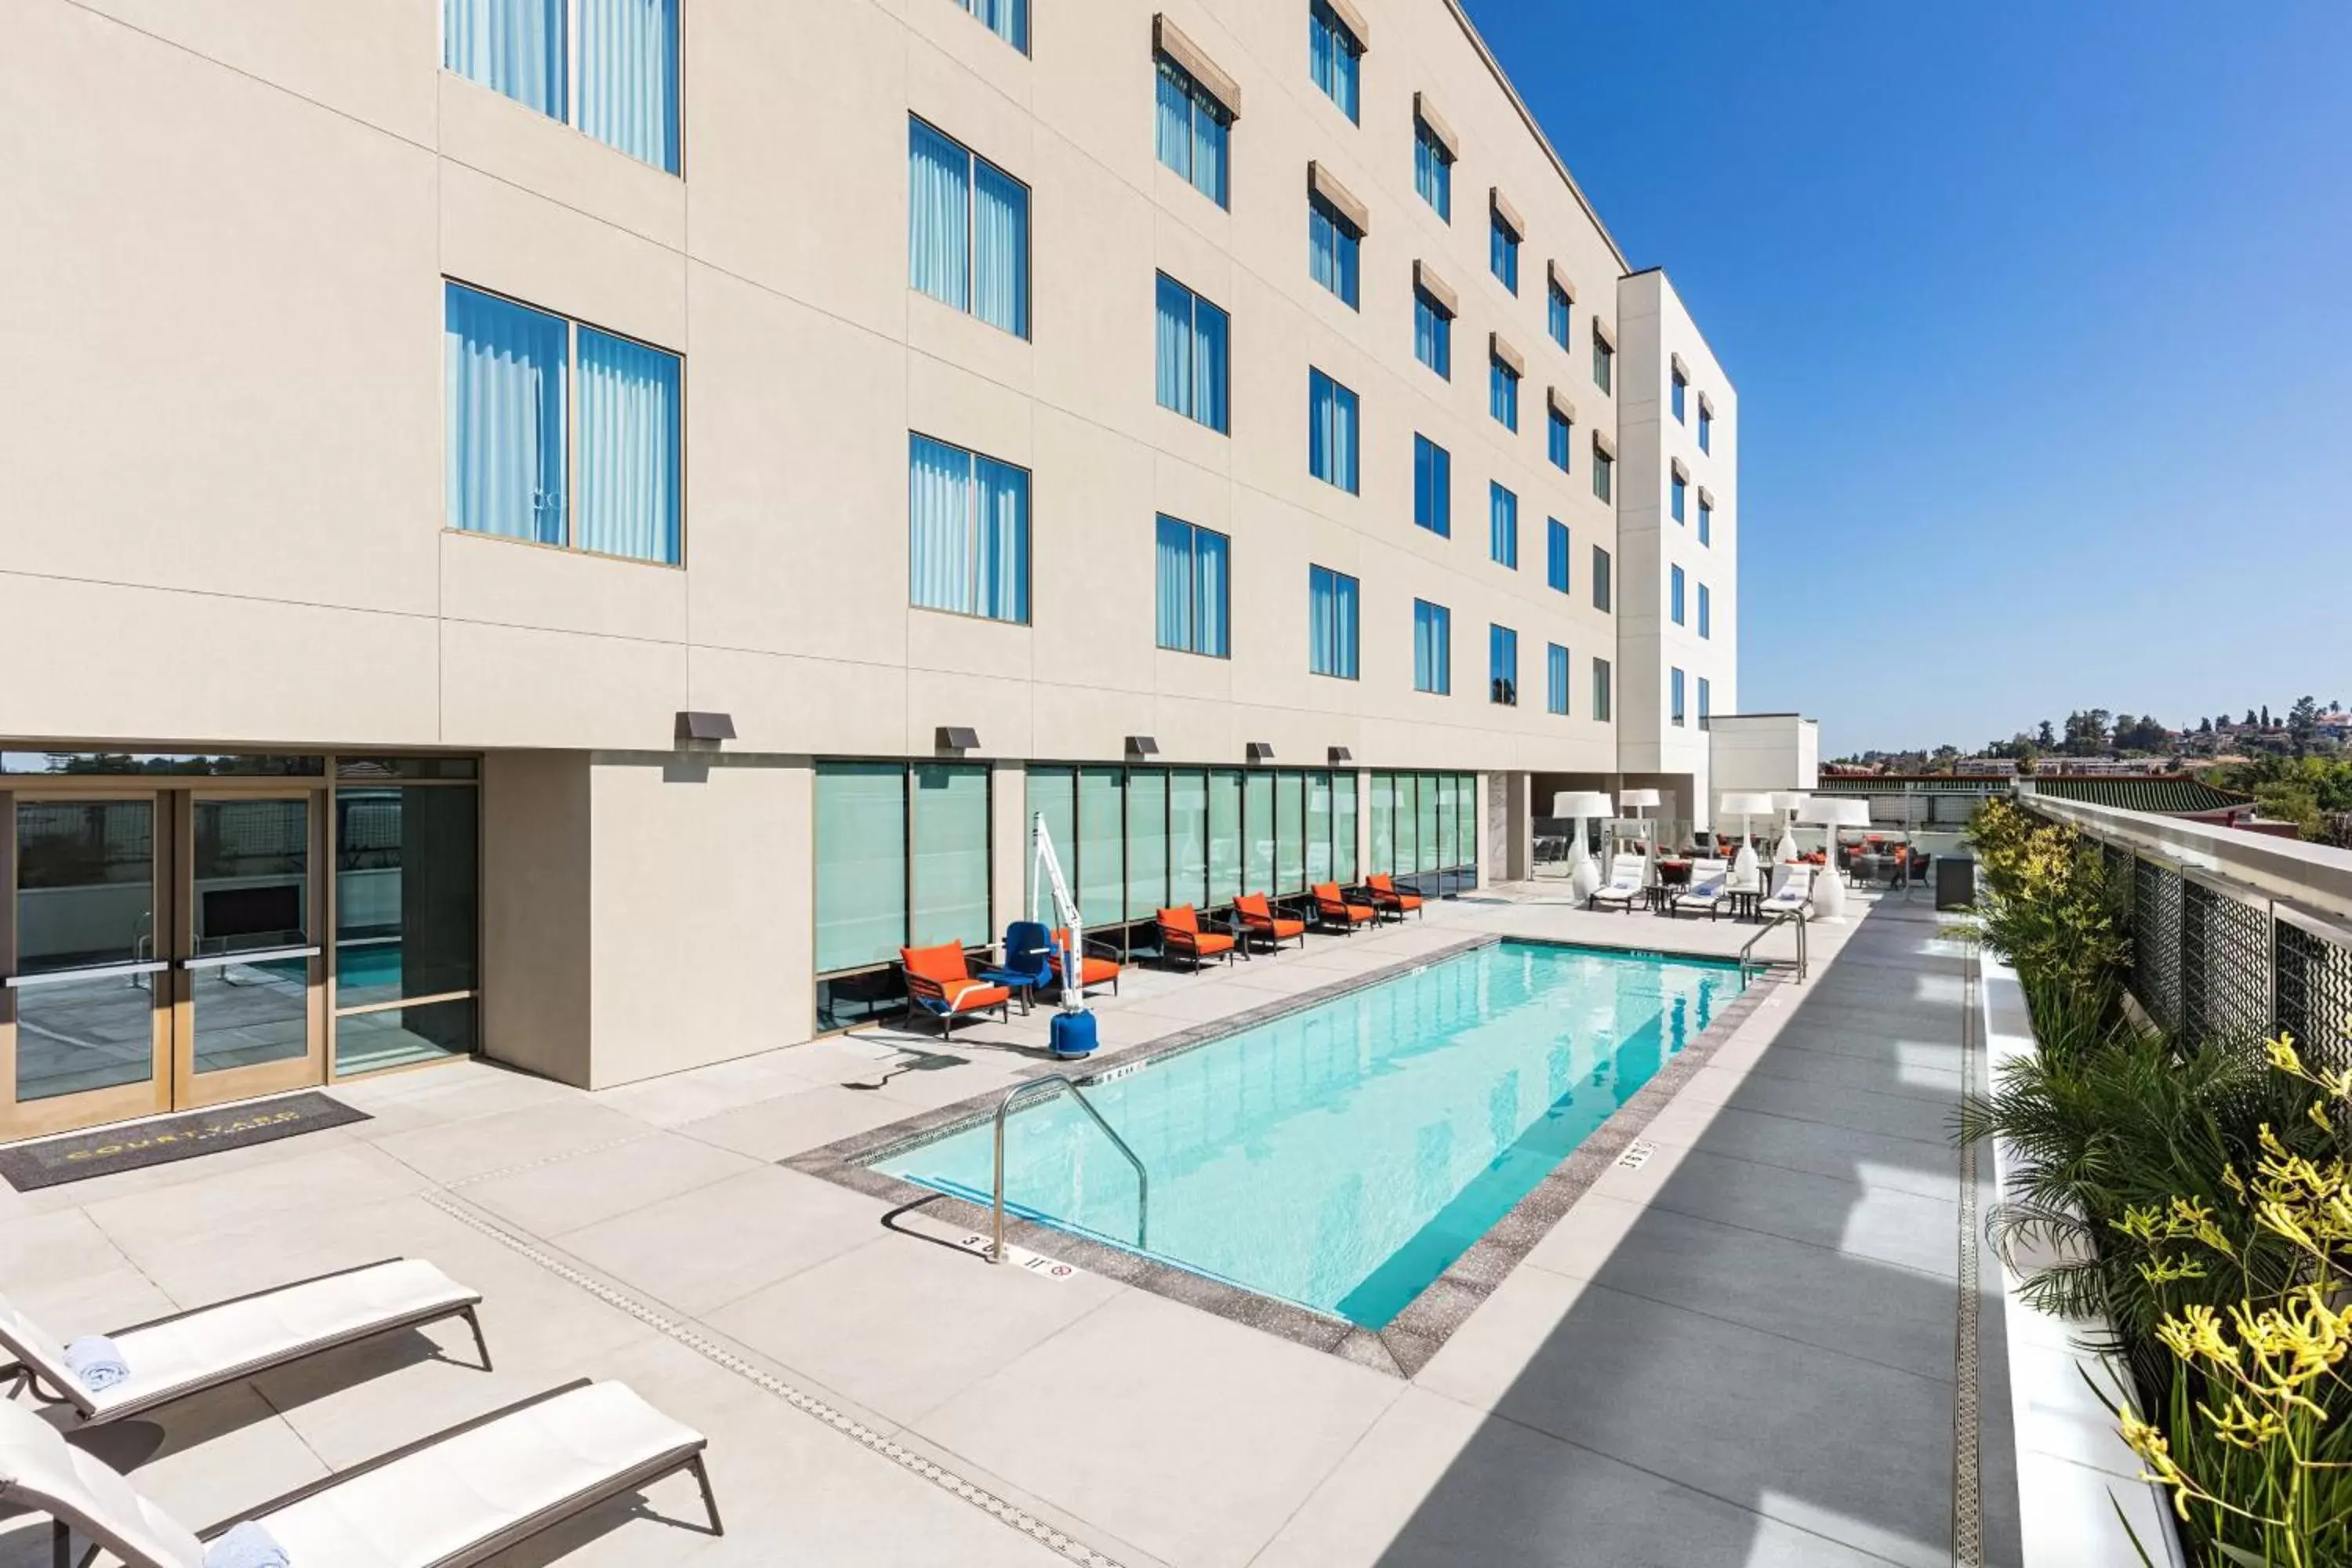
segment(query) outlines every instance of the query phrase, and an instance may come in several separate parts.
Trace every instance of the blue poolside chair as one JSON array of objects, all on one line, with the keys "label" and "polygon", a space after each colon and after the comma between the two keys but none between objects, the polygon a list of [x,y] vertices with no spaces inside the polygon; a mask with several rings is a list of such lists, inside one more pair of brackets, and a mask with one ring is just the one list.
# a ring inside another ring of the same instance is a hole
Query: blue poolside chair
[{"label": "blue poolside chair", "polygon": [[1036,990],[1054,984],[1051,939],[1047,928],[1040,922],[1023,921],[1010,923],[1005,931],[1003,965],[984,971],[981,977],[993,984],[1005,985],[1018,993],[1026,1012]]}]

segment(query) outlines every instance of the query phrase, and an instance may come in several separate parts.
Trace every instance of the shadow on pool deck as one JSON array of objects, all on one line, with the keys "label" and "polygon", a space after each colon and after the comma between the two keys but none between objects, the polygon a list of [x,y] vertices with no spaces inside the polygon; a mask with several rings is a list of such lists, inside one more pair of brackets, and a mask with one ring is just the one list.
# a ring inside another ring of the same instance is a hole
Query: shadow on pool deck
[{"label": "shadow on pool deck", "polygon": [[[1959,1305],[1959,1160],[1948,1134],[1960,1090],[1963,960],[1941,943],[1927,906],[1884,902],[1869,909],[1808,986],[1782,988],[1777,1030],[1762,1016],[1710,1067],[1644,1134],[1659,1150],[1642,1172],[1612,1171],[1481,1310],[1494,1331],[1448,1346],[1415,1382],[1450,1402],[1467,1439],[1379,1559],[1385,1568],[1460,1564],[1690,1568],[1895,1563],[1945,1568],[1954,1562],[1955,1371]],[[1980,1251],[1983,1563],[2014,1564],[2019,1556],[1998,1273]],[[1391,1412],[1422,1425],[1423,1436],[1375,1429],[1318,1503],[1373,1507],[1384,1440],[1402,1451],[1426,1440],[1432,1410]]]}]

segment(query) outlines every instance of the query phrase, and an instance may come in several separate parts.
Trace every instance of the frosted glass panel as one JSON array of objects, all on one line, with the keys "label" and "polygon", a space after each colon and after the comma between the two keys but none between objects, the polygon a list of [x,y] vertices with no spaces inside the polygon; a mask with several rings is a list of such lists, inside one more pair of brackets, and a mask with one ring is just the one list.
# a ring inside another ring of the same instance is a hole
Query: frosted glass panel
[{"label": "frosted glass panel", "polygon": [[1209,784],[1206,773],[1178,771],[1169,776],[1169,826],[1170,905],[1207,902]]},{"label": "frosted glass panel", "polygon": [[1128,789],[1128,906],[1131,919],[1149,919],[1166,903],[1168,852],[1166,820],[1168,781],[1165,772],[1139,769],[1129,775]]},{"label": "frosted glass panel", "polygon": [[898,763],[819,763],[815,778],[815,949],[817,972],[823,973],[894,959],[906,938],[906,770]]},{"label": "frosted glass panel", "polygon": [[1328,773],[1317,773],[1306,775],[1306,879],[1310,885],[1333,879],[1331,776]]},{"label": "frosted glass panel", "polygon": [[1305,889],[1304,864],[1303,774],[1285,771],[1276,781],[1276,879],[1279,890],[1287,894]]},{"label": "frosted glass panel", "polygon": [[1215,905],[1228,904],[1242,891],[1244,848],[1242,775],[1234,770],[1214,770],[1208,779],[1208,845],[1209,901]]},{"label": "frosted glass panel", "polygon": [[1341,772],[1333,775],[1331,829],[1333,875],[1343,883],[1354,883],[1360,876],[1357,848],[1357,829],[1359,775],[1352,772]]},{"label": "frosted glass panel", "polygon": [[1126,889],[1124,878],[1124,772],[1118,768],[1087,768],[1079,771],[1077,832],[1080,845],[1078,898],[1081,913],[1087,924],[1095,927],[1119,925],[1126,920]]},{"label": "frosted glass panel", "polygon": [[1275,883],[1275,778],[1271,773],[1253,773],[1244,776],[1245,892],[1271,892]]},{"label": "frosted glass panel", "polygon": [[927,765],[913,770],[913,946],[951,942],[975,947],[993,940],[990,927],[989,771],[985,766]]}]

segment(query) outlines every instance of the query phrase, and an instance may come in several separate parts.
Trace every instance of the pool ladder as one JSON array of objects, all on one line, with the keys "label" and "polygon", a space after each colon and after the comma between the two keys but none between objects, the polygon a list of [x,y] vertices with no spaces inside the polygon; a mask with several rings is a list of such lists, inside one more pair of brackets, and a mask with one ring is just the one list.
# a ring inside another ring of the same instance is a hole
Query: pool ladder
[{"label": "pool ladder", "polygon": [[1086,1096],[1078,1080],[1066,1074],[1057,1072],[1024,1081],[1010,1089],[1000,1101],[994,1116],[993,1246],[989,1258],[992,1264],[1006,1262],[1005,1228],[1005,1129],[1007,1115],[1016,1103],[1038,1089],[1066,1089],[1135,1170],[1139,1187],[1138,1249],[1148,1249],[1149,1177],[1144,1164],[1123,1138]]},{"label": "pool ladder", "polygon": [[1753,958],[1754,950],[1764,938],[1782,925],[1794,921],[1797,941],[1796,978],[1801,984],[1808,978],[1809,969],[1806,915],[1801,908],[1765,925],[1743,947],[1738,957],[1743,990],[1763,965]]}]

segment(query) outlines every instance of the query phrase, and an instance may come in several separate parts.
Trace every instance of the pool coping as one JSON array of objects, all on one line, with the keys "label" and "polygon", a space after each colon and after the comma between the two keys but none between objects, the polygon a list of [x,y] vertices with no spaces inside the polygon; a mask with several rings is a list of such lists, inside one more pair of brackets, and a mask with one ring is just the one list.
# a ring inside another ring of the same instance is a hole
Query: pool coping
[{"label": "pool coping", "polygon": [[[1006,1241],[1400,1379],[1414,1376],[1496,1289],[1785,978],[1785,964],[1761,965],[1745,990],[1405,1307],[1387,1326],[1378,1331],[1007,1211]],[[932,1141],[992,1119],[1006,1090],[1001,1088],[782,1159],[778,1164],[902,1207],[917,1205],[966,1230],[986,1234],[993,1225],[989,1207],[879,1172],[870,1163],[905,1146]],[[1124,1066],[1184,1054],[1270,1021],[1503,942],[1720,964],[1724,956],[1487,932],[1217,1020],[1095,1055],[1081,1064],[1080,1084],[1107,1077]]]}]

